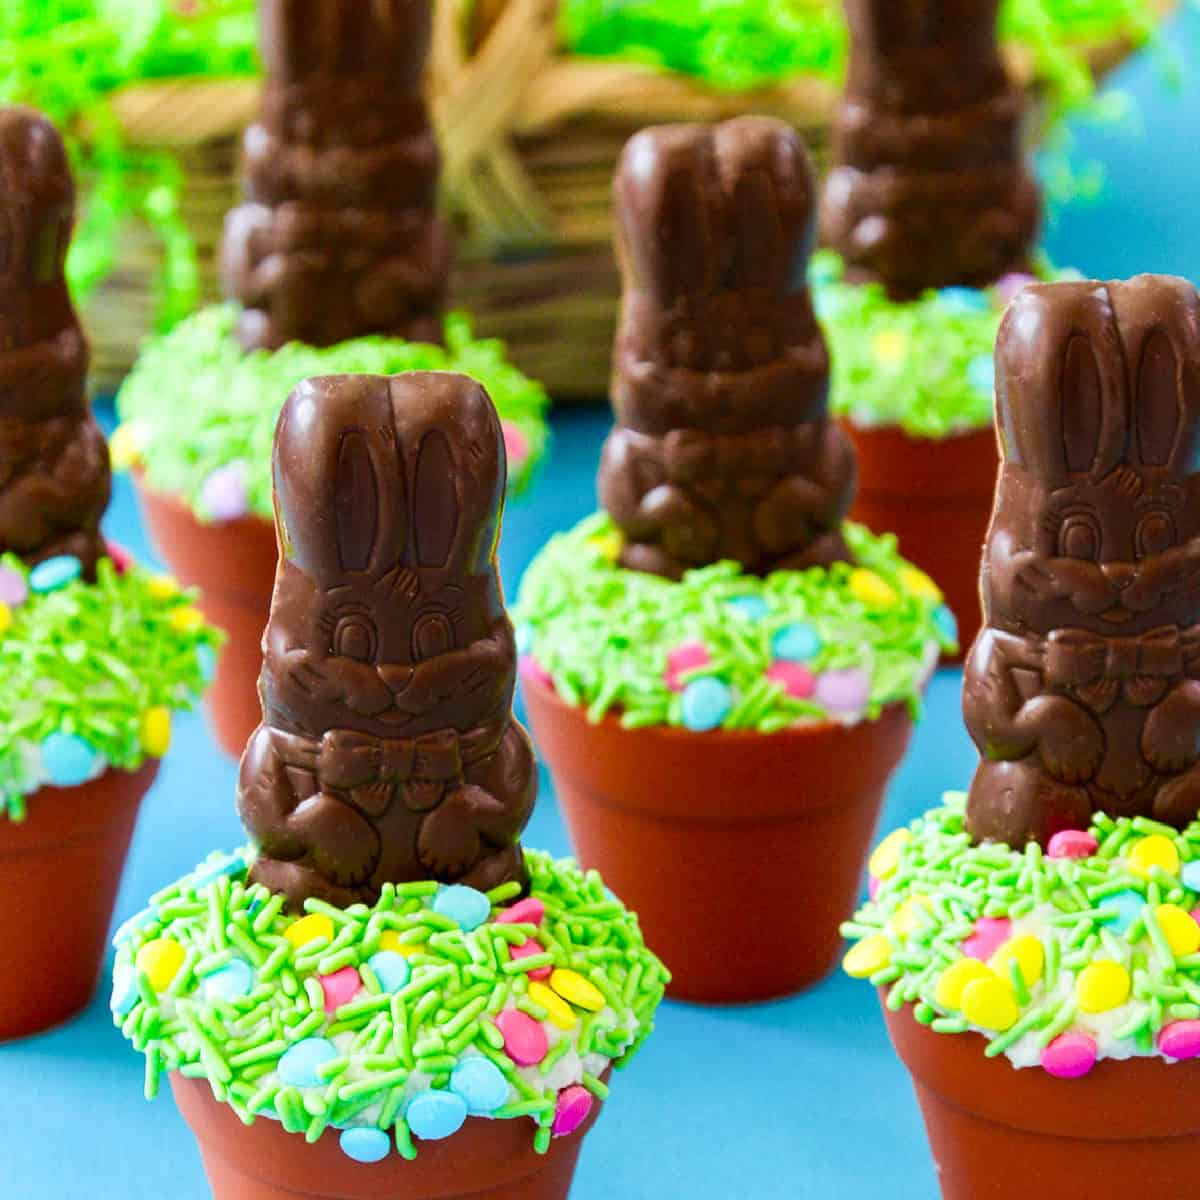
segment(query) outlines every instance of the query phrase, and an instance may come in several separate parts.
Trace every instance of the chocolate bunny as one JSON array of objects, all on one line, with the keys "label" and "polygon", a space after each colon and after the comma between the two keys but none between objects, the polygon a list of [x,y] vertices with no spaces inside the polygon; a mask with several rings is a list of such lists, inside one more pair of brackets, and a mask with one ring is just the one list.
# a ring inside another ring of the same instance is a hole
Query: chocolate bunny
[{"label": "chocolate bunny", "polygon": [[531,743],[511,712],[516,656],[512,630],[503,605],[495,558],[506,475],[499,418],[482,387],[466,377],[445,373],[412,373],[398,376],[340,376],[311,379],[294,390],[278,419],[273,462],[279,561],[259,683],[264,715],[241,760],[238,805],[244,824],[261,852],[252,876],[299,907],[312,895],[340,905],[376,899],[383,883],[429,878],[487,888],[526,877],[519,837],[529,818],[537,786]]},{"label": "chocolate bunny", "polygon": [[815,183],[809,158],[800,137],[781,121],[750,116],[714,126],[684,125],[649,128],[634,136],[623,151],[615,183],[619,251],[625,287],[614,358],[613,403],[617,423],[603,451],[599,475],[600,500],[626,535],[621,562],[632,568],[678,579],[685,570],[729,557],[754,573],[828,563],[848,556],[839,527],[852,499],[856,467],[851,446],[827,417],[829,358],[807,291],[806,271],[813,233]]},{"label": "chocolate bunny", "polygon": [[75,189],[63,141],[52,123],[38,112],[17,106],[1,106],[0,111],[0,551],[12,551],[32,564],[60,554],[79,557],[87,577],[94,580],[96,560],[107,552],[99,528],[110,494],[110,470],[106,442],[91,414],[86,393],[88,347],[71,302],[64,271],[75,211]]},{"label": "chocolate bunny", "polygon": [[1007,272],[1027,270],[1040,216],[1039,193],[1021,155],[1022,91],[1008,80],[995,36],[998,0],[846,0],[851,46],[846,90],[834,122],[834,165],[825,184],[821,217],[822,239],[841,254],[851,280],[879,280],[894,300],[911,299],[927,288],[988,285]]},{"label": "chocolate bunny", "polygon": [[227,215],[222,264],[227,291],[243,304],[238,333],[245,348],[276,348],[294,339],[324,346],[373,333],[437,342],[449,263],[449,241],[435,210],[440,158],[420,85],[431,38],[431,0],[382,0],[352,5],[340,0],[265,0],[260,6],[260,41],[266,74],[260,118],[245,133],[243,163],[247,201]]},{"label": "chocolate bunny", "polygon": [[971,652],[965,675],[964,714],[983,759],[969,796],[968,827],[975,837],[1020,845],[1029,840],[1044,842],[1061,828],[1085,828],[1095,810],[1118,816],[1146,815],[1182,828],[1200,811],[1200,301],[1191,284],[1166,276],[1142,276],[1123,283],[1078,282],[1026,287],[1007,312],[997,342],[997,419],[1003,462],[981,576],[987,624]]}]

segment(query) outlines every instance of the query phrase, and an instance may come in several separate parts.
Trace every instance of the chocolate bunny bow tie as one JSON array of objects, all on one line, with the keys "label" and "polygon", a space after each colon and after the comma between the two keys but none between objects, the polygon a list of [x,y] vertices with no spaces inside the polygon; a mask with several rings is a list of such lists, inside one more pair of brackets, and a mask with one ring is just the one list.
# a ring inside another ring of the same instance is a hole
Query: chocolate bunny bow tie
[{"label": "chocolate bunny bow tie", "polygon": [[1105,712],[1122,692],[1130,703],[1137,707],[1148,707],[1158,702],[1166,692],[1172,681],[1182,677],[1185,669],[1183,640],[1177,627],[1165,626],[1135,637],[1103,637],[1081,630],[1057,630],[1047,638],[1045,649],[1046,682],[1073,691],[1094,711]]}]

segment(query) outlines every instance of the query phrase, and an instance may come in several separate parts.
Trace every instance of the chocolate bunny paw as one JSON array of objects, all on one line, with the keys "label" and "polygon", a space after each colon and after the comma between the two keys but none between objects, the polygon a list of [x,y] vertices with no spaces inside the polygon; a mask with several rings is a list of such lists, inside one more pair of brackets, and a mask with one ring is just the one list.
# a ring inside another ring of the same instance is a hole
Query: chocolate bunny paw
[{"label": "chocolate bunny paw", "polygon": [[1029,701],[1018,715],[1018,723],[1035,734],[1040,759],[1052,778],[1068,784],[1081,784],[1093,779],[1105,754],[1105,739],[1103,730],[1094,717],[1073,701],[1063,696],[1045,695]]},{"label": "chocolate bunny paw", "polygon": [[1150,712],[1146,719],[1141,738],[1141,750],[1146,761],[1162,774],[1175,774],[1189,768],[1200,759],[1200,681],[1186,680],[1175,687]]},{"label": "chocolate bunny paw", "polygon": [[424,817],[418,834],[417,851],[418,859],[434,878],[446,881],[457,880],[480,860],[482,841],[477,823],[476,810],[482,804],[495,805],[494,800],[480,789],[467,784],[446,795],[438,807]]}]

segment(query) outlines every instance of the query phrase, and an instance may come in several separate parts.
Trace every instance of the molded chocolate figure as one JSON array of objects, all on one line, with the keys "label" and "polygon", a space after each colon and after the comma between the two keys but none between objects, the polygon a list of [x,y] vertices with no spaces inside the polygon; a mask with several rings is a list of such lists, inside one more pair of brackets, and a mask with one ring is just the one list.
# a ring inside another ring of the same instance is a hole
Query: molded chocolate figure
[{"label": "molded chocolate figure", "polygon": [[466,377],[444,373],[412,373],[394,377],[344,376],[309,379],[291,394],[278,421],[273,462],[279,561],[260,679],[263,719],[242,756],[238,804],[244,824],[261,851],[252,878],[286,895],[295,909],[310,895],[341,905],[377,899],[382,884],[428,878],[486,889],[526,877],[519,837],[530,816],[536,789],[536,769],[529,738],[511,714],[516,658],[512,629],[504,609],[495,557],[505,481],[505,460],[499,420],[484,389]]},{"label": "molded chocolate figure", "polygon": [[1086,827],[1094,810],[1117,816],[1146,815],[1182,828],[1200,809],[1200,300],[1191,284],[1170,276],[1143,276],[1121,283],[1074,282],[1030,287],[1019,294],[1004,319],[997,345],[997,418],[1004,460],[981,574],[986,623],[967,664],[964,697],[966,723],[983,757],[969,794],[968,825],[974,836],[1019,846],[1031,839],[1045,843],[1059,829]]},{"label": "molded chocolate figure", "polygon": [[440,320],[449,263],[449,240],[434,211],[440,158],[420,86],[431,35],[432,0],[374,0],[352,4],[341,0],[261,0],[260,41],[266,74],[260,120],[246,131],[244,146],[245,203],[227,216],[223,256],[226,290],[245,306],[238,333],[246,349],[276,348],[294,339],[321,346],[375,333],[427,341],[441,340]]},{"label": "molded chocolate figure", "polygon": [[822,201],[822,238],[843,256],[849,279],[880,281],[894,300],[912,299],[925,289],[955,285],[984,287],[1008,272],[1027,270],[1041,212],[1038,191],[1021,154],[1022,91],[1008,80],[997,45],[996,18],[999,0],[844,0],[852,39],[846,89],[834,126],[834,165]]},{"label": "molded chocolate figure", "polygon": [[94,579],[95,562],[107,551],[98,528],[110,496],[110,470],[106,443],[90,412],[86,390],[88,348],[70,299],[64,269],[75,213],[75,189],[61,136],[49,120],[31,109],[0,106],[0,551],[12,551],[32,564],[57,555],[77,555],[89,579]]},{"label": "molded chocolate figure", "polygon": [[604,449],[599,474],[600,499],[627,537],[621,560],[628,567],[678,579],[685,570],[728,558],[757,573],[831,563],[848,555],[839,529],[852,499],[856,469],[851,446],[827,417],[829,358],[807,291],[806,272],[814,225],[814,176],[803,142],[786,124],[768,118],[742,118],[721,124],[664,126],[641,131],[625,147],[615,184],[619,250],[625,286],[614,364],[613,397],[616,426]]}]

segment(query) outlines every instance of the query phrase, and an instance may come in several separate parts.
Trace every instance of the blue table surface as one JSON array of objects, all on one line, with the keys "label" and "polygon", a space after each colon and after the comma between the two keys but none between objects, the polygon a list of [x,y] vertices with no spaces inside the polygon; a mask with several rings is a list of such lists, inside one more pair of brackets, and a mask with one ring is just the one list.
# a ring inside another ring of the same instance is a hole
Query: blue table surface
[{"label": "blue table surface", "polygon": [[[699,1200],[890,1196],[892,1200],[934,1200],[937,1193],[927,1145],[905,1073],[890,1051],[871,990],[837,975],[806,994],[782,1002],[723,1010],[668,1003],[661,1009],[657,1031],[630,1070],[616,1079],[611,1101],[584,1150],[573,1196],[578,1200],[678,1197]],[[166,1092],[152,1105],[142,1100],[143,1062],[113,1029],[103,993],[82,1017],[49,1035],[0,1048],[0,1195],[10,1200],[201,1200],[209,1195],[194,1142]],[[1154,269],[1200,278],[1200,228],[1193,199],[1200,189],[1200,84],[1200,12],[1177,21],[1169,43],[1193,77],[1175,90],[1154,54],[1132,61],[1112,82],[1139,99],[1141,129],[1077,129],[1078,152],[1106,164],[1109,186],[1100,201],[1064,210],[1045,240],[1055,260],[1103,277]],[[115,917],[119,921],[140,907],[149,893],[186,871],[212,848],[238,845],[242,836],[233,808],[235,767],[216,750],[199,715],[178,720],[174,745],[142,812]],[[593,474],[608,415],[599,409],[556,414],[553,456],[532,493],[509,507],[501,558],[509,591],[546,536],[575,522],[594,506]],[[882,825],[892,828],[968,781],[975,757],[960,722],[958,673],[943,671],[932,684],[925,719],[890,790]],[[107,530],[141,556],[151,557],[126,479],[117,482]],[[565,854],[569,849],[549,782],[546,778],[526,842]]]}]

